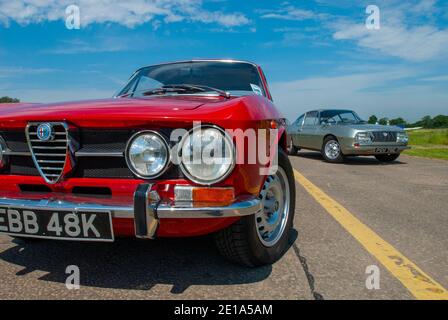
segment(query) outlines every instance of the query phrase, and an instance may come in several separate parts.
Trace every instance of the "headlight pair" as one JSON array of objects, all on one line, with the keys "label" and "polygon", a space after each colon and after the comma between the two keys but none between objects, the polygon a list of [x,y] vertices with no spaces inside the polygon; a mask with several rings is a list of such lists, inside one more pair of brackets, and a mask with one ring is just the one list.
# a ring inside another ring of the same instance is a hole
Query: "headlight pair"
[{"label": "headlight pair", "polygon": [[355,137],[355,142],[361,144],[368,144],[372,143],[373,139],[373,134],[370,132],[358,132]]},{"label": "headlight pair", "polygon": [[[184,136],[179,145],[179,164],[184,175],[194,182],[207,185],[213,184],[221,181],[227,177],[231,172],[235,164],[235,150],[233,142],[227,134],[222,129],[212,126],[206,126],[192,129],[188,134]],[[130,140],[126,149],[126,159],[128,166],[132,172],[140,178],[151,179],[159,177],[168,169],[171,158],[168,144],[162,136],[156,132],[152,131],[142,131],[133,136]]]}]

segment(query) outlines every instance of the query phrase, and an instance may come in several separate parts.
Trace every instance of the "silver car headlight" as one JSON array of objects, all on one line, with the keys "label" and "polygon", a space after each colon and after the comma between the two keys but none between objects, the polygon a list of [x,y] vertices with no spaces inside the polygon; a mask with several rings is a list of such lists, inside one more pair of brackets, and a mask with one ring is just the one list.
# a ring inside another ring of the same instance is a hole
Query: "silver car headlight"
[{"label": "silver car headlight", "polygon": [[235,148],[232,139],[222,129],[212,126],[203,126],[205,127],[195,128],[188,133],[182,140],[180,144],[181,152],[181,160],[180,165],[183,172],[191,181],[201,184],[210,185],[224,180],[233,170],[235,163]]},{"label": "silver car headlight", "polygon": [[126,150],[126,160],[129,168],[136,176],[147,179],[150,178],[156,178],[165,172],[168,166],[170,156],[168,145],[165,139],[161,135],[156,132],[150,131],[144,131],[136,134],[129,141]]},{"label": "silver car headlight", "polygon": [[368,144],[372,143],[373,139],[373,134],[370,132],[358,132],[355,137],[355,142],[361,144]]},{"label": "silver car headlight", "polygon": [[397,142],[400,143],[408,143],[409,139],[408,135],[404,132],[398,132],[397,135]]}]

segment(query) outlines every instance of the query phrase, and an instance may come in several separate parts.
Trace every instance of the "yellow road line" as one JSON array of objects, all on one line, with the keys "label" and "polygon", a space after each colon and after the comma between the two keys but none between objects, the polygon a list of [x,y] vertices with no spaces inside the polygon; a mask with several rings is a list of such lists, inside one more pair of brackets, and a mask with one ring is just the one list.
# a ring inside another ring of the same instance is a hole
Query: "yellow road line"
[{"label": "yellow road line", "polygon": [[382,265],[392,273],[412,294],[415,298],[423,300],[448,300],[448,291],[424,272],[415,264],[359,220],[340,204],[326,194],[296,170],[294,170],[295,178],[318,203],[337,221],[373,256],[380,261]]}]

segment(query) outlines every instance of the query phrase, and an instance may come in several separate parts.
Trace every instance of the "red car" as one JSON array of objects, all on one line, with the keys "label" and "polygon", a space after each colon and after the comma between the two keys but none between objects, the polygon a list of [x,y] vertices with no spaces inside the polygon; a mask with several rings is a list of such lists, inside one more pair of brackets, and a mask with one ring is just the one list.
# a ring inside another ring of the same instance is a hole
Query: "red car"
[{"label": "red car", "polygon": [[286,134],[285,121],[274,106],[265,77],[260,67],[250,62],[223,60],[196,60],[162,64],[142,68],[136,71],[125,86],[111,99],[49,104],[0,104],[0,232],[26,240],[37,238],[84,241],[114,241],[115,237],[134,237],[146,239],[161,237],[186,237],[213,234],[219,251],[234,262],[250,267],[270,264],[278,260],[288,248],[289,232],[292,228],[295,204],[295,187],[292,168],[286,153]]}]

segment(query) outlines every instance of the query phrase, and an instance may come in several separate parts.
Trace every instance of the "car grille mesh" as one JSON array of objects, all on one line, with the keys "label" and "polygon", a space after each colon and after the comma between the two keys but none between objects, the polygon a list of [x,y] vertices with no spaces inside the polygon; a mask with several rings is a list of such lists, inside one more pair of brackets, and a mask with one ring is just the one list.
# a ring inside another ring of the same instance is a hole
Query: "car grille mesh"
[{"label": "car grille mesh", "polygon": [[396,142],[397,138],[397,134],[396,132],[386,131],[374,131],[373,133],[372,131],[373,137],[373,142]]},{"label": "car grille mesh", "polygon": [[56,183],[62,175],[66,161],[68,149],[68,132],[65,124],[61,123],[51,123],[54,131],[54,139],[47,141],[42,141],[38,138],[37,133],[38,124],[30,124],[27,128],[26,133],[30,150],[32,154],[35,164],[40,173],[45,180],[50,183]]}]

